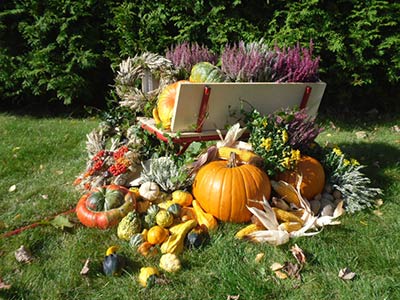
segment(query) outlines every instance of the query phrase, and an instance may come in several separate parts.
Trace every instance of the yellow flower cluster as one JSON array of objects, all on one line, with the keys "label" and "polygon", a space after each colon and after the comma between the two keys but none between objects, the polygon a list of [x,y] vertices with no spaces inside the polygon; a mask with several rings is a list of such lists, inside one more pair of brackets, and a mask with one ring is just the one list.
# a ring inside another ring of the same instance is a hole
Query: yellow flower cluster
[{"label": "yellow flower cluster", "polygon": [[261,141],[261,147],[262,147],[267,151],[269,151],[271,149],[272,143],[272,138],[268,137],[270,138],[262,138]]},{"label": "yellow flower cluster", "polygon": [[[348,159],[343,159],[343,165],[346,166],[352,165],[353,166],[359,166],[360,164],[356,159],[352,158],[350,160]],[[332,150],[337,156],[344,156],[343,152],[342,151],[339,147],[335,146]]]},{"label": "yellow flower cluster", "polygon": [[291,156],[285,156],[282,161],[281,164],[284,168],[289,169],[294,165],[296,165],[298,160],[300,159],[301,154],[299,150],[296,150],[292,149],[290,155]]}]

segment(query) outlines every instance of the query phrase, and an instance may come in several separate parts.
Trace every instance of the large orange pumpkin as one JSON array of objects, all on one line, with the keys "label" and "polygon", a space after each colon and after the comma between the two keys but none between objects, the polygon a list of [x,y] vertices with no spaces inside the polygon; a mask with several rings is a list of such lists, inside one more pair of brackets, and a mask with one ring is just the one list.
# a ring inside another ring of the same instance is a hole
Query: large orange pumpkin
[{"label": "large orange pumpkin", "polygon": [[[224,221],[236,222],[237,223],[250,221],[252,215],[246,206],[255,206],[261,208],[261,203],[264,198],[269,199],[271,192],[271,187],[268,175],[260,169],[253,165],[247,164],[237,165],[234,152],[228,163],[225,161],[214,161],[202,167],[198,172],[194,180],[193,187],[193,195],[203,209],[214,216],[218,219]],[[249,200],[256,200],[255,202]]]},{"label": "large orange pumpkin", "polygon": [[171,125],[171,120],[172,120],[175,101],[177,90],[180,84],[184,82],[190,82],[186,80],[182,80],[166,86],[159,95],[157,101],[157,107],[153,111],[153,116],[155,120],[157,125],[161,123],[162,129],[170,129]]},{"label": "large orange pumpkin", "polygon": [[323,191],[325,184],[325,173],[323,167],[319,161],[312,157],[308,156],[302,156],[298,162],[296,168],[293,170],[288,170],[284,172],[278,174],[276,177],[277,180],[282,180],[287,182],[296,188],[298,178],[298,174],[303,176],[301,185],[300,186],[300,191],[303,197],[310,200],[315,196]]}]

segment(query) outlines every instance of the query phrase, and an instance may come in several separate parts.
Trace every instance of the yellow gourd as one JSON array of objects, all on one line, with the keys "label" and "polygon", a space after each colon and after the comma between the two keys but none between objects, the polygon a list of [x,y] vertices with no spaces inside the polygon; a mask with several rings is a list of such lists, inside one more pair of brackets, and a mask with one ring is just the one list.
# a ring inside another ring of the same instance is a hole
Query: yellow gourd
[{"label": "yellow gourd", "polygon": [[193,200],[192,203],[193,208],[195,215],[195,217],[199,225],[205,225],[209,230],[213,230],[218,228],[218,223],[216,219],[213,215],[210,214],[205,212],[201,207],[197,201],[198,200]]},{"label": "yellow gourd", "polygon": [[138,278],[139,284],[143,287],[145,287],[153,285],[155,280],[154,281],[155,277],[159,276],[159,272],[157,268],[153,267],[142,267],[140,270],[140,272]]},{"label": "yellow gourd", "polygon": [[230,157],[232,152],[236,153],[236,157],[239,162],[252,164],[257,165],[262,165],[263,159],[252,151],[225,146],[223,147],[218,148],[218,157],[225,160],[229,160]]},{"label": "yellow gourd", "polygon": [[172,202],[179,204],[183,207],[186,207],[191,205],[192,203],[193,197],[191,193],[181,190],[177,190],[172,193]]},{"label": "yellow gourd", "polygon": [[172,226],[169,230],[171,235],[168,238],[161,246],[161,252],[164,253],[169,253],[178,254],[182,252],[184,247],[184,241],[186,236],[190,230],[194,228],[197,224],[197,220],[189,220],[185,222],[177,225]]}]

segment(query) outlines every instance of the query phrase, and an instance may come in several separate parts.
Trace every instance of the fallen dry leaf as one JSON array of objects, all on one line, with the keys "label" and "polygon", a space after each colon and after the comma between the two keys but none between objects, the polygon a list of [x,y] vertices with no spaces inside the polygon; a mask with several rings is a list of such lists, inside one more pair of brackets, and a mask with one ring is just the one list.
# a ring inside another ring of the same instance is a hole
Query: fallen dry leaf
[{"label": "fallen dry leaf", "polygon": [[379,217],[383,215],[382,211],[378,210],[374,210],[373,212],[376,216],[380,216]]},{"label": "fallen dry leaf", "polygon": [[400,133],[400,126],[396,125],[395,124],[392,128],[393,131],[399,133]]},{"label": "fallen dry leaf", "polygon": [[41,197],[46,200],[48,199],[48,195],[46,194],[42,194]]},{"label": "fallen dry leaf", "polygon": [[294,264],[290,262],[286,262],[283,269],[281,270],[284,271],[289,277],[293,277],[299,280],[301,279],[300,272],[302,268],[302,266],[298,264]]},{"label": "fallen dry leaf", "polygon": [[6,284],[0,276],[0,290],[4,290],[12,288],[11,287],[11,285],[10,284]]},{"label": "fallen dry leaf", "polygon": [[15,251],[15,257],[18,262],[26,263],[30,263],[33,259],[33,258],[29,250],[27,249],[22,245],[19,249]]},{"label": "fallen dry leaf", "polygon": [[264,253],[258,253],[255,258],[255,262],[259,263],[263,258],[265,255]]},{"label": "fallen dry leaf", "polygon": [[306,257],[302,249],[296,244],[290,249],[290,250],[292,254],[296,259],[299,264],[304,265],[306,262]]},{"label": "fallen dry leaf", "polygon": [[281,270],[284,266],[284,265],[274,262],[276,263],[273,263],[270,267],[270,268],[272,271],[276,271]]},{"label": "fallen dry leaf", "polygon": [[238,300],[240,297],[240,295],[228,295],[227,298],[227,300]]},{"label": "fallen dry leaf", "polygon": [[378,199],[375,201],[375,205],[378,207],[382,206],[384,203],[383,199]]},{"label": "fallen dry leaf", "polygon": [[16,189],[16,185],[15,184],[11,186],[10,187],[8,191],[10,192],[14,192]]},{"label": "fallen dry leaf", "polygon": [[362,139],[367,137],[367,133],[364,131],[359,131],[355,133],[357,138]]},{"label": "fallen dry leaf", "polygon": [[57,170],[56,173],[58,175],[62,175],[63,173],[63,171],[61,170]]},{"label": "fallen dry leaf", "polygon": [[356,274],[350,270],[350,269],[346,267],[347,268],[344,268],[340,270],[339,271],[338,277],[344,280],[352,280],[355,276]]},{"label": "fallen dry leaf", "polygon": [[288,277],[289,276],[285,273],[279,270],[275,271],[276,278],[277,277],[280,279],[287,279]]},{"label": "fallen dry leaf", "polygon": [[87,275],[90,269],[89,267],[90,261],[89,257],[88,260],[87,258],[82,269],[80,272],[81,275]]}]

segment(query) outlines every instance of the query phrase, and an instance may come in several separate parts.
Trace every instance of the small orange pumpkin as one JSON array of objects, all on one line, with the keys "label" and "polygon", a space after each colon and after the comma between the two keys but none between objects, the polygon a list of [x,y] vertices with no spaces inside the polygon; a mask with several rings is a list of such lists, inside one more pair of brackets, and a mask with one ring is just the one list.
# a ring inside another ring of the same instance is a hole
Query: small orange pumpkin
[{"label": "small orange pumpkin", "polygon": [[157,102],[157,106],[155,110],[153,110],[153,116],[158,126],[160,122],[163,129],[170,129],[172,117],[173,117],[173,112],[175,104],[175,100],[177,91],[180,84],[186,82],[190,82],[186,80],[181,80],[176,82],[165,87],[159,95]]},{"label": "small orange pumpkin", "polygon": [[147,235],[147,241],[153,245],[160,244],[166,240],[169,235],[169,231],[161,226],[155,225],[148,230]]},{"label": "small orange pumpkin", "polygon": [[193,193],[194,197],[205,211],[211,214],[221,221],[228,221],[237,223],[250,221],[251,213],[246,206],[255,206],[261,208],[261,203],[264,198],[269,199],[271,192],[271,185],[268,175],[256,166],[248,164],[237,165],[236,160],[236,155],[233,151],[229,162],[223,161],[213,161],[204,166],[198,171],[193,184]]},{"label": "small orange pumpkin", "polygon": [[296,168],[293,170],[288,170],[281,173],[277,174],[276,179],[285,181],[291,185],[296,188],[297,183],[298,175],[303,175],[302,181],[300,187],[300,191],[303,197],[310,200],[318,194],[322,192],[324,188],[325,184],[325,173],[323,167],[319,161],[312,157],[303,155],[300,159],[297,164]]}]

